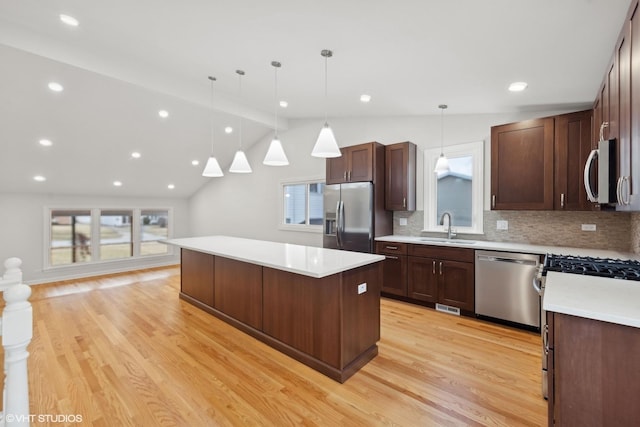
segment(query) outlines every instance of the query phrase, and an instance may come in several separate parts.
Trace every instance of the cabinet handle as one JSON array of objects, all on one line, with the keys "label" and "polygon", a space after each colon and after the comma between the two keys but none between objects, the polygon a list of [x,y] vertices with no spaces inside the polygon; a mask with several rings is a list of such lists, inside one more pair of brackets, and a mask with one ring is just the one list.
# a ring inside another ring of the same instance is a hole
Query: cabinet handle
[{"label": "cabinet handle", "polygon": [[437,261],[433,260],[432,265],[432,274],[435,275],[436,273],[436,262]]},{"label": "cabinet handle", "polygon": [[617,202],[619,205],[623,205],[622,188],[622,184],[624,180],[624,176],[620,176],[617,181],[616,190],[616,194]]},{"label": "cabinet handle", "polygon": [[439,274],[442,275],[443,275],[443,262],[440,262],[439,265]]},{"label": "cabinet handle", "polygon": [[624,186],[625,190],[622,194],[623,198],[623,201],[622,199],[624,205],[629,205],[630,203],[630,181],[631,177],[629,176],[624,176],[623,179],[623,183],[626,183],[626,186]]},{"label": "cabinet handle", "polygon": [[600,130],[599,134],[600,138],[600,141],[603,141],[604,139],[604,129],[609,126],[609,122],[602,122],[601,127],[600,125]]},{"label": "cabinet handle", "polygon": [[347,172],[345,169],[343,176],[344,181],[347,181]]},{"label": "cabinet handle", "polygon": [[563,193],[561,193],[561,208],[564,208],[565,206],[565,194]]},{"label": "cabinet handle", "polygon": [[349,171],[348,174],[348,181],[351,181],[352,177],[352,171]]},{"label": "cabinet handle", "polygon": [[403,198],[403,208],[406,208],[406,198]]},{"label": "cabinet handle", "polygon": [[386,259],[398,260],[400,258],[396,256],[385,255]]},{"label": "cabinet handle", "polygon": [[545,325],[544,329],[543,338],[543,344],[545,355],[548,355],[549,351],[548,332],[549,330],[548,325]]},{"label": "cabinet handle", "polygon": [[398,250],[398,247],[396,246],[385,246],[385,249],[396,250]]},{"label": "cabinet handle", "polygon": [[495,208],[496,204],[496,196],[494,195],[492,195],[492,208]]}]

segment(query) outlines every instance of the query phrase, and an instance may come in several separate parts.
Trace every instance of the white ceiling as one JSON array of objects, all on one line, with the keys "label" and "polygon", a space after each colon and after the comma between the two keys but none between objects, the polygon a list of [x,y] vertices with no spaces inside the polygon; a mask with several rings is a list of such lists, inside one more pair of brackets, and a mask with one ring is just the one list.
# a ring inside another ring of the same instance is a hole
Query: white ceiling
[{"label": "white ceiling", "polygon": [[[242,144],[245,148],[272,132],[274,109],[274,70],[270,63],[276,59],[283,64],[278,74],[280,98],[288,100],[289,108],[280,110],[279,128],[287,127],[287,118],[323,118],[326,108],[331,116],[386,116],[439,114],[438,104],[448,103],[447,114],[504,113],[531,110],[583,108],[593,101],[631,0],[454,0],[268,0],[135,0],[88,1],[84,0],[3,0],[0,9],[0,192],[29,192],[73,194],[188,197],[208,180],[199,175],[210,151],[210,74],[216,77],[214,104],[215,152],[225,168],[240,143],[237,130],[242,119]],[[321,49],[332,49],[335,55],[328,60],[328,103],[324,103],[324,60],[320,55]],[[510,82],[522,80],[530,84],[525,92],[514,94],[505,90]],[[65,25],[57,18],[61,12],[76,17],[81,23],[76,29]],[[53,94],[45,87],[53,79],[65,85],[65,91]],[[46,137],[55,144],[44,149],[36,141]],[[156,114],[160,108],[170,111],[170,118],[160,119]],[[48,181],[36,184],[31,176],[44,174]],[[358,100],[363,92],[373,97],[367,105]],[[221,129],[230,124],[237,132],[227,136]],[[245,70],[241,91],[236,69]],[[143,153],[138,160],[128,158],[134,149]],[[121,180],[124,185],[114,189],[112,180]],[[197,168],[189,164],[194,158],[202,162]]]}]

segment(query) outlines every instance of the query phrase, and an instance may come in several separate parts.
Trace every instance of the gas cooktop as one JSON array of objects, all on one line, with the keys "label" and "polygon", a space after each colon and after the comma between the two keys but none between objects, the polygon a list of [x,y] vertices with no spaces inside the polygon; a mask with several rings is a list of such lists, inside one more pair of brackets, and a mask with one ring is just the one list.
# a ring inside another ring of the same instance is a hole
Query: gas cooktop
[{"label": "gas cooktop", "polygon": [[542,275],[549,271],[579,274],[609,278],[613,278],[640,281],[640,261],[587,257],[547,254],[545,258]]}]

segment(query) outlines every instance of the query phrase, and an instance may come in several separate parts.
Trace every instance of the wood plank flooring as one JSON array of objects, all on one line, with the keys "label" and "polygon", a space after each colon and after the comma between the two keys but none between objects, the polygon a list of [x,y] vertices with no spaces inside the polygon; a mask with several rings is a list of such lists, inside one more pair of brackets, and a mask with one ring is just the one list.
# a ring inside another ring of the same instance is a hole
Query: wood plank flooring
[{"label": "wood plank flooring", "polygon": [[[80,415],[83,422],[69,425],[96,426],[231,426],[242,425],[369,426],[382,425],[409,426],[546,426],[546,402],[540,395],[540,335],[467,318],[462,318],[383,298],[381,306],[382,325],[378,356],[342,385],[272,349],[179,299],[179,268],[171,267],[33,287],[34,337],[30,346],[29,375],[32,414]],[[36,423],[32,425],[66,425],[62,423]]]}]

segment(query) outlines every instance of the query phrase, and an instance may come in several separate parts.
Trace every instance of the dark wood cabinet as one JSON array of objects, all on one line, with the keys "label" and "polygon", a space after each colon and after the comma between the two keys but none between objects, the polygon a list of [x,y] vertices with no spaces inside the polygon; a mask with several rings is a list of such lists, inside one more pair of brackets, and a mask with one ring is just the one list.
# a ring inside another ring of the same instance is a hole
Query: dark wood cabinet
[{"label": "dark wood cabinet", "polygon": [[203,303],[210,307],[214,307],[214,256],[209,254],[181,248],[181,292]]},{"label": "dark wood cabinet", "polygon": [[222,257],[215,257],[215,301],[214,308],[235,319],[256,329],[262,329],[263,306],[262,271],[261,266]]},{"label": "dark wood cabinet", "polygon": [[385,207],[387,210],[400,211],[415,211],[416,207],[416,153],[417,149],[416,145],[410,142],[403,142],[385,146]]},{"label": "dark wood cabinet", "polygon": [[553,195],[554,191],[554,119],[550,117],[491,127],[491,208],[498,210],[552,210],[554,205]]},{"label": "dark wood cabinet", "polygon": [[335,158],[328,158],[326,161],[326,184],[337,184],[351,182],[360,182],[375,181],[374,167],[376,163],[376,157],[380,156],[382,161],[380,165],[384,165],[384,146],[376,142],[372,142],[341,148],[342,156]]},{"label": "dark wood cabinet", "polygon": [[637,402],[640,391],[640,358],[636,357],[640,352],[640,329],[622,325],[557,313],[547,312],[549,332],[548,338],[549,412],[549,425],[586,427],[593,426],[626,426],[637,425],[640,418],[640,406]]},{"label": "dark wood cabinet", "polygon": [[409,244],[408,249],[408,281],[407,294],[409,298],[432,303],[438,303],[456,307],[468,314],[473,314],[475,310],[474,250],[465,248]]},{"label": "dark wood cabinet", "polygon": [[383,262],[383,277],[381,290],[383,294],[391,294],[401,296],[407,296],[407,244],[403,243],[387,242],[376,242],[376,253],[386,256]]},{"label": "dark wood cabinet", "polygon": [[592,146],[592,110],[555,116],[554,169],[555,180],[554,187],[554,210],[592,210],[592,203],[588,201],[584,185],[584,167]]}]

